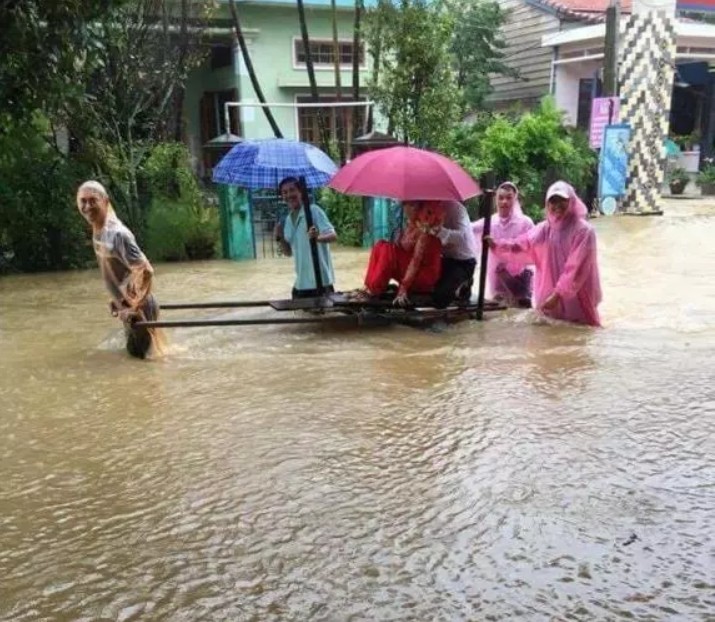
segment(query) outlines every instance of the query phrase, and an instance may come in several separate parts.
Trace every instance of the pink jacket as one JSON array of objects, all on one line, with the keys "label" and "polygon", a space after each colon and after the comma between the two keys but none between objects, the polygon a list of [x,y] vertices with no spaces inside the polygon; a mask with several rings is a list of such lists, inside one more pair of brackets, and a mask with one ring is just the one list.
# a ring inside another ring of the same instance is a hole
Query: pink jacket
[{"label": "pink jacket", "polygon": [[[534,228],[534,223],[528,216],[524,215],[519,201],[516,197],[511,212],[507,219],[501,218],[498,214],[492,217],[490,236],[497,242],[505,240],[514,240]],[[504,269],[513,277],[520,275],[526,269],[522,261],[512,260],[508,257],[498,256],[494,251],[490,251],[487,267],[488,296],[495,296],[503,288],[502,281],[499,277],[499,270]],[[481,244],[484,226],[484,218],[472,223],[472,229],[478,249],[478,256],[481,256]],[[510,181],[510,186],[516,187]]]},{"label": "pink jacket", "polygon": [[548,219],[515,239],[504,241],[496,241],[495,255],[523,265],[534,264],[536,269],[534,298],[536,307],[541,308],[546,299],[555,291],[562,297],[556,308],[547,314],[554,318],[594,326],[601,326],[598,308],[602,298],[597,260],[596,232],[586,220],[587,209],[570,185],[566,184],[569,189],[569,201],[567,213],[562,220],[556,220],[550,213]]}]

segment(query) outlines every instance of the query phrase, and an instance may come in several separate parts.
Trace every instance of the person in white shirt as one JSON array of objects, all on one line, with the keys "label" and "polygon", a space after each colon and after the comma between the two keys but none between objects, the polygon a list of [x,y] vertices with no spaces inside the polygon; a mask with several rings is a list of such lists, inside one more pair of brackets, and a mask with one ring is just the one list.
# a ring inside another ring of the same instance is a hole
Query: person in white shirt
[{"label": "person in white shirt", "polygon": [[464,205],[455,201],[445,201],[445,222],[436,234],[443,246],[442,253],[442,274],[436,285],[433,295],[435,307],[440,308],[445,308],[455,301],[466,302],[470,300],[474,273],[477,262],[477,249],[468,213]]}]

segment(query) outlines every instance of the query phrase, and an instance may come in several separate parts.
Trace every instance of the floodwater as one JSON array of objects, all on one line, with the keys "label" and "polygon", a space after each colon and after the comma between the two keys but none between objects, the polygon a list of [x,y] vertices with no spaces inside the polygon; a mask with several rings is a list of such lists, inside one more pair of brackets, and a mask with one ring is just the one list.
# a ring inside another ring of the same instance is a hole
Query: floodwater
[{"label": "floodwater", "polygon": [[[597,226],[605,295],[602,330],[544,324],[524,310],[431,332],[402,327],[356,330],[296,326],[173,330],[170,354],[162,360],[136,362],[123,353],[120,327],[106,312],[106,298],[97,272],[0,278],[0,621],[269,620],[715,620],[715,207],[684,200],[670,206],[664,218],[599,218]],[[293,272],[289,259],[243,263],[217,262],[157,266],[158,294],[162,301],[263,298],[288,293]],[[367,255],[362,251],[338,251],[335,262],[341,288],[358,286]],[[209,316],[212,312],[171,311],[165,317]],[[249,310],[214,315],[267,315]]]}]

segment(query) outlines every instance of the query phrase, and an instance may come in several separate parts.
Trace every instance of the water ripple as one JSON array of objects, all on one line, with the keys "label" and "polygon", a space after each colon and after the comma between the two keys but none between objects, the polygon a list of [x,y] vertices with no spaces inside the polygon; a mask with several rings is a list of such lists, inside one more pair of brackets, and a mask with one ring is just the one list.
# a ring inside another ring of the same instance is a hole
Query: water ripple
[{"label": "water ripple", "polygon": [[[42,620],[446,620],[712,620],[715,486],[715,394],[711,380],[715,306],[709,271],[683,274],[682,257],[673,251],[662,258],[648,245],[628,269],[618,260],[651,240],[671,241],[658,248],[669,250],[681,236],[704,236],[702,265],[710,265],[713,218],[697,217],[599,222],[607,294],[605,331],[541,325],[533,314],[516,312],[484,324],[468,323],[433,334],[402,328],[360,332],[309,328],[175,332],[171,357],[142,364],[119,355],[115,327],[93,313],[97,299],[88,274],[13,278],[3,283],[0,377],[0,621],[19,622]],[[276,261],[252,265],[224,262],[160,268],[163,295],[179,300],[186,291],[202,297],[249,297],[258,285],[280,292],[286,264]],[[655,305],[655,293],[667,287],[640,276],[646,267],[660,270],[673,292],[703,291],[689,306]],[[335,256],[341,272],[359,277],[365,255],[345,252]],[[60,287],[71,301],[45,310]],[[39,335],[34,327],[45,322],[49,332]]]}]

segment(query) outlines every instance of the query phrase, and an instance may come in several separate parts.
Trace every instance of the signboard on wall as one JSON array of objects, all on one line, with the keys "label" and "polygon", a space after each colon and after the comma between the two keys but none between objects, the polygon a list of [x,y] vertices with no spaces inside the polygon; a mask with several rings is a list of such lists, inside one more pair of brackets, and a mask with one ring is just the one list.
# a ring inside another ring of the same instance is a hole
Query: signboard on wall
[{"label": "signboard on wall", "polygon": [[604,129],[609,124],[617,123],[619,119],[619,114],[620,102],[618,97],[605,97],[601,98],[594,98],[592,104],[589,136],[590,140],[590,144],[593,149],[600,149],[602,145]]},{"label": "signboard on wall", "polygon": [[676,10],[681,11],[686,11],[704,13],[708,13],[715,12],[715,0],[684,0],[676,2]]},{"label": "signboard on wall", "polygon": [[598,194],[600,199],[610,197],[619,198],[625,195],[627,182],[629,146],[631,128],[629,124],[608,125],[603,131],[603,146],[600,153]]}]

